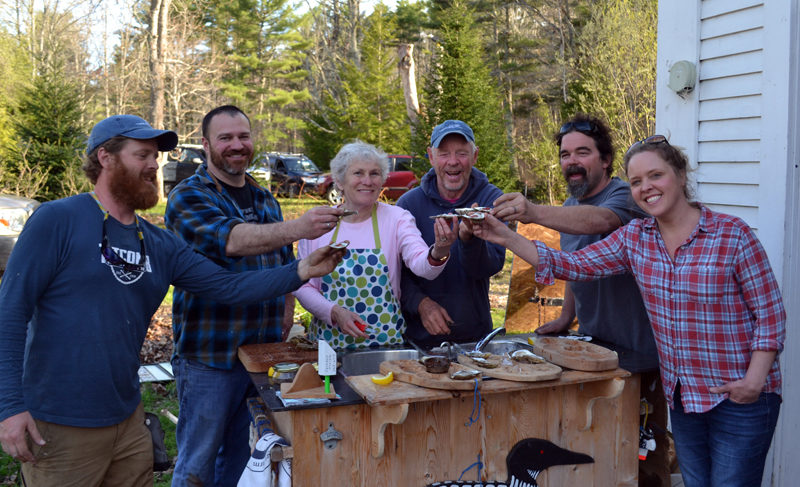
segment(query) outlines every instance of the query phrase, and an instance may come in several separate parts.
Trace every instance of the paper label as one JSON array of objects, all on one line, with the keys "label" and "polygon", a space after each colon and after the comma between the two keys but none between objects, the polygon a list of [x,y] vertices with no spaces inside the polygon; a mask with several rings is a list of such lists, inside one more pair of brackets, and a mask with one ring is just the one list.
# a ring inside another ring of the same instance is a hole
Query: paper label
[{"label": "paper label", "polygon": [[336,368],[337,362],[336,353],[325,340],[319,340],[318,349],[318,372],[320,376],[332,376],[336,375]]}]

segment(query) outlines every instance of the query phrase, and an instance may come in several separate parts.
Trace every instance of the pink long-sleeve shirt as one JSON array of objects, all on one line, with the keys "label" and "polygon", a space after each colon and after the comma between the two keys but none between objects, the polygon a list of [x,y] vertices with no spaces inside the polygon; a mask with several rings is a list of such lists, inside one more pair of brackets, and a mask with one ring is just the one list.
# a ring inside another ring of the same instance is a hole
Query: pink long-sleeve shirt
[{"label": "pink long-sleeve shirt", "polygon": [[[434,266],[429,263],[428,258],[429,247],[422,238],[411,213],[399,207],[378,202],[377,215],[381,246],[383,252],[387,259],[390,284],[395,297],[399,302],[400,296],[401,259],[414,274],[427,279],[435,279],[443,270],[446,265]],[[331,309],[335,305],[320,293],[321,278],[312,278],[294,293],[304,308],[320,319],[331,325]],[[358,223],[341,222],[336,241],[350,240],[349,249],[375,249],[375,242],[372,219],[368,219]],[[335,228],[314,240],[303,239],[298,242],[298,258],[304,258],[317,249],[330,243]]]}]

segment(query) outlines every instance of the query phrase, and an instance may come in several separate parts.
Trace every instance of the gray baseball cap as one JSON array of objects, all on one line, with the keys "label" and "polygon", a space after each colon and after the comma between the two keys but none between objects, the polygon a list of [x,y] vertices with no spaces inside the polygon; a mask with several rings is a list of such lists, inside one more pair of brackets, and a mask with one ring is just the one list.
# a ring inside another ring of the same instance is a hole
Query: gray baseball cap
[{"label": "gray baseball cap", "polygon": [[431,147],[438,148],[444,137],[450,134],[456,133],[463,136],[468,142],[474,142],[474,135],[472,129],[465,122],[458,120],[446,120],[446,121],[438,125],[433,129],[431,137]]},{"label": "gray baseball cap", "polygon": [[88,138],[86,154],[90,154],[99,146],[115,136],[122,136],[139,140],[157,139],[158,151],[169,151],[175,148],[178,142],[178,135],[172,131],[154,129],[146,120],[134,115],[115,115],[98,122],[93,128]]}]

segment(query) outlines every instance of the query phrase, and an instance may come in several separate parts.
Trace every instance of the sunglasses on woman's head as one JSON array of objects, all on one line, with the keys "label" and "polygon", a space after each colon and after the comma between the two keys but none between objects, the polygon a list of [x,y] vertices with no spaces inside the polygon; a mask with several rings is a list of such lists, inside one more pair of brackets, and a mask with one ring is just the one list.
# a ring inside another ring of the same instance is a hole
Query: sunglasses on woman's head
[{"label": "sunglasses on woman's head", "polygon": [[654,145],[665,144],[670,145],[666,137],[662,135],[653,135],[643,139],[635,142],[630,146],[626,152],[626,154],[632,150],[640,145]]}]

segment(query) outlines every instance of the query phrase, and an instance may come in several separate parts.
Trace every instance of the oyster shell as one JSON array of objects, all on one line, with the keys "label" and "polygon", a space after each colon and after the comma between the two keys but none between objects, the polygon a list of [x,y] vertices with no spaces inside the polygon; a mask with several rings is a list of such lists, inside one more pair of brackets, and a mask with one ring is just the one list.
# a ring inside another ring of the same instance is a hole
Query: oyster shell
[{"label": "oyster shell", "polygon": [[463,370],[458,370],[450,374],[450,378],[454,380],[468,380],[476,378],[480,376],[480,372],[478,370],[470,369],[461,369]]},{"label": "oyster shell", "polygon": [[522,363],[535,364],[540,363],[544,363],[545,361],[543,358],[537,355],[526,349],[520,349],[515,351],[510,354],[512,360]]},{"label": "oyster shell", "polygon": [[477,221],[484,220],[485,218],[486,213],[474,211],[470,212],[462,215],[461,214],[462,218],[468,219],[473,221]]},{"label": "oyster shell", "polygon": [[441,218],[454,218],[458,216],[457,214],[451,213],[447,213],[445,214],[432,215],[428,218],[434,219]]},{"label": "oyster shell", "polygon": [[468,215],[475,212],[484,213],[489,213],[492,209],[489,207],[482,207],[478,207],[470,208],[457,208],[453,210],[460,215]]},{"label": "oyster shell", "polygon": [[298,349],[305,350],[318,350],[318,342],[310,340],[307,336],[303,335],[296,335],[289,340],[289,342],[295,345]]},{"label": "oyster shell", "polygon": [[490,369],[497,368],[500,364],[496,361],[491,361],[486,358],[480,357],[470,357],[474,364],[478,366],[483,368]]},{"label": "oyster shell", "polygon": [[449,370],[450,362],[446,357],[440,356],[422,356],[419,360],[425,367],[427,372],[437,374],[445,373]]},{"label": "oyster shell", "polygon": [[348,247],[350,243],[349,240],[345,240],[340,242],[330,244],[329,246],[333,249],[343,249]]},{"label": "oyster shell", "polygon": [[484,352],[475,350],[473,350],[468,352],[464,355],[466,355],[471,358],[479,357],[485,359],[489,358],[492,354],[488,352]]}]

